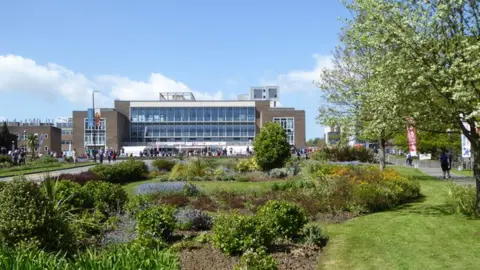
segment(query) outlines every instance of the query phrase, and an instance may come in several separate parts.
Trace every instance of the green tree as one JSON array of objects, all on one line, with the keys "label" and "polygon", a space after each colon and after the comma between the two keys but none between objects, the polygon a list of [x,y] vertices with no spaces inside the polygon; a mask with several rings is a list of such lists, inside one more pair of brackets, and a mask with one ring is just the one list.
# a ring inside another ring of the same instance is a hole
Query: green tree
[{"label": "green tree", "polygon": [[[455,153],[460,153],[461,149],[461,143],[460,134],[457,132],[449,134],[447,133],[436,133],[425,131],[417,131],[417,152],[422,153],[426,153],[431,154],[433,159],[437,159],[441,152],[442,151],[446,150],[450,151],[451,150]],[[409,151],[408,138],[406,131],[405,132],[399,133],[394,137],[394,146],[406,152]]]},{"label": "green tree", "polygon": [[9,140],[10,136],[10,135],[7,124],[6,122],[3,122],[2,128],[0,132],[0,147],[4,147],[8,149],[11,147]]},{"label": "green tree", "polygon": [[285,131],[279,123],[270,122],[265,124],[258,135],[254,138],[254,148],[255,158],[258,164],[263,171],[269,171],[272,169],[282,167],[289,158],[291,157],[290,148]]},{"label": "green tree", "polygon": [[382,98],[374,101],[383,106],[389,102],[392,108],[398,110],[400,119],[412,117],[417,130],[444,133],[445,127],[462,131],[471,143],[477,191],[477,213],[480,214],[480,136],[476,131],[476,123],[480,114],[480,5],[478,1],[470,0],[431,0],[427,1],[407,0],[357,0],[343,2],[354,15],[350,22],[347,37],[349,44],[372,48],[373,52],[370,64],[372,75],[378,87],[367,89],[370,95]]},{"label": "green tree", "polygon": [[323,138],[319,138],[317,137],[313,139],[309,139],[307,142],[307,146],[312,147],[324,147],[325,143],[325,142]]},{"label": "green tree", "polygon": [[33,161],[35,158],[35,149],[37,149],[39,147],[38,136],[34,134],[28,134],[26,142],[27,147],[30,149],[31,153],[31,160]]}]

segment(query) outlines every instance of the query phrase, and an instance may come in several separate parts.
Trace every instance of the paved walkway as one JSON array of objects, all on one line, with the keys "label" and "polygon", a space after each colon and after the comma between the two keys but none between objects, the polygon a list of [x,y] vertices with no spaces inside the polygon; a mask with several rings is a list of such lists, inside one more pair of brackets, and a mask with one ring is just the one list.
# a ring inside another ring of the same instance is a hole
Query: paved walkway
[{"label": "paved walkway", "polygon": [[[25,176],[28,180],[35,181],[42,181],[45,176],[48,175],[52,177],[55,177],[60,175],[61,174],[74,174],[89,171],[87,170],[95,165],[90,165],[92,166],[86,166],[66,169],[47,172],[36,173],[32,174],[25,175]],[[1,177],[0,181],[9,181],[13,180],[13,177]],[[143,160],[147,165],[147,166],[151,167],[152,165],[152,160]],[[123,162],[123,160],[117,160],[116,163],[121,162]],[[108,161],[103,163],[103,164],[108,165]],[[113,162],[110,164],[114,164]]]},{"label": "paved walkway", "polygon": [[460,185],[468,185],[475,186],[475,179],[472,177],[461,175],[456,174],[451,172],[451,179],[443,179],[443,173],[440,167],[419,167],[418,169],[424,173],[428,175],[432,176],[445,181],[449,181]]}]

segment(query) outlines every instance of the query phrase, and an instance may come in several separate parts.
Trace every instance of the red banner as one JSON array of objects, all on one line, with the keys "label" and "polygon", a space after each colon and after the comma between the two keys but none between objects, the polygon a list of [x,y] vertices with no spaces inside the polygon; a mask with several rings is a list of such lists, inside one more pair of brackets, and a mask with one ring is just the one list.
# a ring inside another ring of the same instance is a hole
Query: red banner
[{"label": "red banner", "polygon": [[[415,155],[417,154],[416,143],[416,129],[412,126],[411,125],[407,127],[407,129],[408,141],[410,153],[411,155]],[[409,117],[408,121],[413,123],[413,119]]]}]

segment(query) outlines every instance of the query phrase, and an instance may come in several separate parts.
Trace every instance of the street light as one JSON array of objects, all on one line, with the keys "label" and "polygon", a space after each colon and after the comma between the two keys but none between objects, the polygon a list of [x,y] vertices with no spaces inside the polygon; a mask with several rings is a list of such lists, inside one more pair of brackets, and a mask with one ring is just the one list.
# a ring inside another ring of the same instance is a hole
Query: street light
[{"label": "street light", "polygon": [[[97,128],[96,123],[94,123],[92,135],[93,139],[93,149],[92,153],[93,153],[94,162],[96,162],[96,154],[95,150],[96,146],[96,139],[95,141],[96,132],[95,132]],[[94,119],[93,119],[95,122],[95,93],[97,93],[100,91],[94,90],[92,92],[92,105],[93,115]]]}]

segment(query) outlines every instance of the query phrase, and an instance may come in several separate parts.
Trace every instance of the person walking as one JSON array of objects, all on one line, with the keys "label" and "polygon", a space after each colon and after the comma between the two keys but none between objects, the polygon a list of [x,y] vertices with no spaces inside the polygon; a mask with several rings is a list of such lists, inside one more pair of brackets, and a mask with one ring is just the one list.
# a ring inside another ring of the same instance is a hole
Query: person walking
[{"label": "person walking", "polygon": [[110,165],[112,158],[112,152],[110,149],[107,153],[108,161]]},{"label": "person walking", "polygon": [[451,166],[451,158],[444,152],[446,151],[442,151],[442,153],[440,156],[440,163],[442,170],[443,174],[443,178],[446,179],[446,177],[451,178],[450,172]]},{"label": "person walking", "polygon": [[72,152],[72,157],[74,166],[76,166],[76,161],[77,159],[76,154],[76,150],[75,148]]},{"label": "person walking", "polygon": [[104,154],[103,148],[100,148],[99,152],[99,156],[100,164],[103,164]]}]

